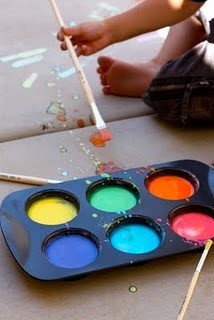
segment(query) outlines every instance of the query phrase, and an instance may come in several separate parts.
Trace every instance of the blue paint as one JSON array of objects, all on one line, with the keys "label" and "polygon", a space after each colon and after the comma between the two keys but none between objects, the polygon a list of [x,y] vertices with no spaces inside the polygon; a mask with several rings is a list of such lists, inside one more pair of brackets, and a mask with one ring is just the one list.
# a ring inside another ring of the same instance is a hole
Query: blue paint
[{"label": "blue paint", "polygon": [[117,228],[111,233],[110,238],[110,242],[115,249],[131,254],[137,254],[146,253],[154,250],[160,246],[161,240],[159,235],[155,229],[147,225],[141,224],[134,224],[128,223],[130,224],[123,225]]},{"label": "blue paint", "polygon": [[58,236],[48,243],[45,249],[45,255],[48,260],[53,264],[60,267],[65,268],[78,268],[83,267],[89,264],[95,260],[98,255],[98,249],[96,245],[93,241],[86,237],[82,235],[76,234],[70,234],[66,235]]},{"label": "blue paint", "polygon": [[12,67],[17,68],[21,67],[41,61],[44,57],[41,55],[36,55],[34,56],[29,58],[18,60],[12,63]]}]

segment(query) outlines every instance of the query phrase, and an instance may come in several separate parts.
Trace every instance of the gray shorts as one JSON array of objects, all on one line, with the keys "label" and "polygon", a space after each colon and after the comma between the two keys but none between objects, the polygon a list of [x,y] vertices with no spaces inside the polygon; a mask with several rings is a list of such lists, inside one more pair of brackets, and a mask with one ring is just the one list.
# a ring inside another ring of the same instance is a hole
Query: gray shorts
[{"label": "gray shorts", "polygon": [[[209,32],[207,40],[202,42],[178,58],[170,61],[163,66],[158,74],[153,80],[148,90],[143,96],[143,100],[157,113],[164,119],[172,122],[181,123],[185,125],[194,124],[214,123],[214,17],[210,22],[209,29],[204,29]],[[203,12],[200,12],[199,17],[203,23],[204,21]]]}]

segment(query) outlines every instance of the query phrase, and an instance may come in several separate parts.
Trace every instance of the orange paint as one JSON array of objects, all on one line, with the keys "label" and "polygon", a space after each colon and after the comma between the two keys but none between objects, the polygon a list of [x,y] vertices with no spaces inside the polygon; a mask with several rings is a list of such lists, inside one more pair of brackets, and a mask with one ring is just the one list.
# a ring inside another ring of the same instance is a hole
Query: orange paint
[{"label": "orange paint", "polygon": [[79,128],[81,128],[85,127],[85,123],[83,119],[77,119],[77,124]]},{"label": "orange paint", "polygon": [[94,133],[89,139],[94,145],[94,146],[99,147],[103,147],[105,146],[105,142],[110,140],[111,139],[111,135],[109,130],[107,128],[105,129],[101,129],[101,130]]},{"label": "orange paint", "polygon": [[100,135],[102,140],[104,141],[108,141],[111,140],[111,134],[108,128],[103,128],[105,129],[101,129],[99,132]]},{"label": "orange paint", "polygon": [[90,114],[89,119],[91,125],[95,125],[95,124],[92,114],[91,116]]},{"label": "orange paint", "polygon": [[95,132],[89,139],[93,144],[94,146],[99,147],[104,147],[105,145],[105,141],[103,141],[101,137],[99,132]]},{"label": "orange paint", "polygon": [[173,175],[162,175],[164,176],[159,176],[153,179],[152,178],[150,182],[148,182],[148,188],[149,192],[155,196],[163,199],[172,200],[178,200],[185,199],[193,195],[195,191],[193,185],[187,180],[181,177]]},{"label": "orange paint", "polygon": [[63,114],[59,114],[57,117],[58,121],[65,122],[67,120],[65,116]]}]

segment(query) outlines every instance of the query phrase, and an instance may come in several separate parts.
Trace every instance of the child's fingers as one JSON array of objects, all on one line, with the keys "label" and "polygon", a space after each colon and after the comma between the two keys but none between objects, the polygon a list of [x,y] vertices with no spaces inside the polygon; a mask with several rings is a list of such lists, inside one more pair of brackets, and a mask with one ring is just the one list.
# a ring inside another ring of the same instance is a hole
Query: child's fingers
[{"label": "child's fingers", "polygon": [[58,33],[57,35],[57,39],[62,42],[63,40],[64,42],[64,36],[68,36],[71,37],[73,35],[72,28],[61,27],[61,28]]}]

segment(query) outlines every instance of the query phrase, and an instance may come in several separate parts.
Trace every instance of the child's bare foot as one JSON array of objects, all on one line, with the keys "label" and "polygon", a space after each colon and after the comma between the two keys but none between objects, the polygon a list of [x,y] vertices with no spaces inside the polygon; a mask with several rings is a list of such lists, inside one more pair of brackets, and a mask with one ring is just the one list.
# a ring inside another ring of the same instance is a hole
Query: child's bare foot
[{"label": "child's bare foot", "polygon": [[99,67],[98,67],[97,71],[100,75],[100,80],[103,87],[103,92],[106,94],[111,94],[120,96],[139,97],[147,90],[152,80],[160,69],[160,66],[153,61],[145,63],[128,63],[105,56],[102,56],[98,58]]}]

